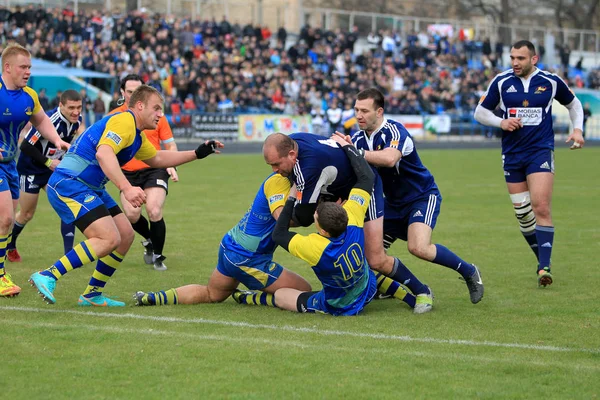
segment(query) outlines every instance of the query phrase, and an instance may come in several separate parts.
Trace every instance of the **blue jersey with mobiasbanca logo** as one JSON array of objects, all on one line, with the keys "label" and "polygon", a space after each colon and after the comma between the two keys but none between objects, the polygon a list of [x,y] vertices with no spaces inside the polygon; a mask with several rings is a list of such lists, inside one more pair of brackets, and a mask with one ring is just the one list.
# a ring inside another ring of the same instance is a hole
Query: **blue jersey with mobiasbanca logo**
[{"label": "blue jersey with mobiasbanca logo", "polygon": [[502,138],[502,153],[507,154],[534,151],[544,149],[554,150],[554,134],[552,122],[552,109],[553,99],[566,106],[576,98],[567,85],[559,76],[536,68],[532,74],[526,79],[516,76],[512,69],[497,75],[492,81],[480,101],[481,106],[492,111],[498,107],[502,110],[504,119],[513,118],[520,118],[523,127],[511,132],[503,131]]},{"label": "blue jersey with mobiasbanca logo", "polygon": [[412,137],[401,123],[385,118],[380,127],[369,136],[362,130],[355,133],[352,137],[352,142],[357,148],[372,151],[376,151],[393,148],[401,152],[402,156],[398,163],[393,167],[376,167],[377,171],[381,178],[383,185],[383,191],[386,203],[400,207],[411,203],[427,195],[432,191],[437,191],[438,189],[433,176],[423,164],[418,154]]},{"label": "blue jersey with mobiasbanca logo", "polygon": [[18,148],[18,140],[21,131],[30,120],[32,116],[42,110],[37,94],[34,90],[27,86],[21,89],[13,90],[8,90],[3,80],[0,77],[0,146],[2,157],[2,162],[8,162],[14,160],[16,156]]}]

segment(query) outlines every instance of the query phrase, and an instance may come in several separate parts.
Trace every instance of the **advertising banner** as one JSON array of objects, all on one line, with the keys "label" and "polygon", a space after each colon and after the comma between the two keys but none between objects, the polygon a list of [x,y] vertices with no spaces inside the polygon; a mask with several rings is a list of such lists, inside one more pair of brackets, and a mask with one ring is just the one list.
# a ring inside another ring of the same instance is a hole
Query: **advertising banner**
[{"label": "advertising banner", "polygon": [[263,142],[267,136],[273,133],[280,132],[286,134],[290,134],[296,132],[312,132],[312,117],[308,115],[302,116],[295,116],[272,114],[263,114],[251,115],[248,114],[239,116],[238,131],[238,140],[244,142]]}]

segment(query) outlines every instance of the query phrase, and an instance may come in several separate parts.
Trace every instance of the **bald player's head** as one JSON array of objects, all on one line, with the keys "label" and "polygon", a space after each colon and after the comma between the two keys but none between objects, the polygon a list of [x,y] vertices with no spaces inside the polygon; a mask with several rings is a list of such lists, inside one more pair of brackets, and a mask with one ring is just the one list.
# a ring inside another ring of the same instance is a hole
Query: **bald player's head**
[{"label": "bald player's head", "polygon": [[263,147],[263,153],[266,163],[270,165],[275,173],[278,173],[285,177],[290,176],[292,172],[297,159],[297,144],[288,136],[281,133],[275,133],[268,136],[265,141]]}]

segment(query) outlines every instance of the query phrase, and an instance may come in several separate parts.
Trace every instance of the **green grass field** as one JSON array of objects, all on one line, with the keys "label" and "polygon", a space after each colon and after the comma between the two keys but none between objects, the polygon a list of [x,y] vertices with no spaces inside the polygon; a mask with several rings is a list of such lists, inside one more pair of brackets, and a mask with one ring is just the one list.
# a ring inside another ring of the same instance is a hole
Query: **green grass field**
[{"label": "green grass field", "polygon": [[[504,185],[499,150],[430,150],[420,152],[424,162],[432,171],[445,199],[433,239],[480,266],[486,290],[482,303],[471,305],[466,287],[454,272],[409,256],[404,242],[396,242],[391,249],[425,282],[433,288],[436,296],[433,312],[415,316],[407,306],[396,300],[374,301],[358,318],[302,315],[265,307],[239,306],[229,298],[224,304],[91,310],[77,307],[77,298],[87,285],[93,266],[74,271],[60,280],[56,291],[57,305],[47,305],[25,281],[33,271],[47,267],[63,254],[58,219],[42,194],[37,215],[18,240],[23,263],[6,265],[14,280],[24,288],[18,299],[0,299],[2,354],[0,365],[1,399],[17,399],[300,398],[513,398],[600,398],[600,326],[599,285],[600,206],[600,146],[574,152],[563,149],[556,151],[557,169],[553,206],[556,233],[553,260],[555,283],[548,289],[537,289],[534,257],[521,236]],[[168,272],[156,272],[143,263],[139,237],[105,292],[130,304],[133,291],[166,289],[190,283],[206,283],[215,265],[219,240],[244,214],[264,177],[271,171],[260,155],[232,155],[222,154],[180,168],[181,183],[172,184],[165,211],[168,234],[165,251]],[[318,283],[308,266],[279,249],[275,260],[306,277],[317,288]]]}]

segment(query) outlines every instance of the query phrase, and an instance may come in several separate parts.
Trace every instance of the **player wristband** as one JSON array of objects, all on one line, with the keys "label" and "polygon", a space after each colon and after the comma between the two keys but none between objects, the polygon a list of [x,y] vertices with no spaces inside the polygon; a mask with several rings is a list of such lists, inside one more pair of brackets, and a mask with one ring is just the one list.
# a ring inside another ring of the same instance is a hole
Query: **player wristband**
[{"label": "player wristband", "polygon": [[52,164],[52,159],[46,159],[46,162],[45,160],[44,164],[46,167],[50,167]]}]

